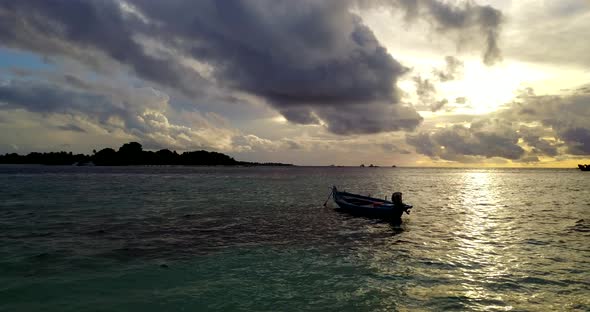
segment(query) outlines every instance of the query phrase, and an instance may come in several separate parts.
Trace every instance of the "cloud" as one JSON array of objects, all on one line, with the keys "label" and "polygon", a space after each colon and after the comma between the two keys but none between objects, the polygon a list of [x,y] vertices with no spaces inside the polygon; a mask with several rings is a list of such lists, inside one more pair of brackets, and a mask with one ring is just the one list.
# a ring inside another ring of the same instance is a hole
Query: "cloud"
[{"label": "cloud", "polygon": [[[235,148],[232,155],[236,155],[236,159],[269,162],[280,160],[284,162],[307,165],[348,165],[357,166],[362,163],[386,166],[397,165],[411,165],[414,156],[400,133],[386,133],[370,136],[351,136],[343,137],[325,132],[321,137],[302,135],[291,137],[279,137],[275,139],[251,135],[239,135],[234,138],[234,144]],[[355,157],[350,157],[350,151],[354,151]],[[289,147],[294,142],[297,147]]]},{"label": "cloud", "polygon": [[446,67],[443,69],[436,69],[433,71],[435,76],[442,82],[450,81],[452,80],[459,79],[463,76],[463,72],[464,64],[461,60],[452,56],[445,56]]},{"label": "cloud", "polygon": [[455,99],[455,103],[457,104],[461,104],[462,105],[466,104],[468,100],[467,99],[466,97],[458,97]]},{"label": "cloud", "polygon": [[557,156],[559,152],[558,149],[563,144],[561,144],[555,140],[550,140],[544,137],[554,137],[553,129],[548,129],[544,127],[521,126],[518,132],[524,143],[526,143],[532,150],[532,154],[543,155],[553,157]]},{"label": "cloud", "polygon": [[15,79],[0,85],[0,103],[4,104],[0,109],[5,109],[24,108],[29,111],[40,113],[51,113],[55,112],[68,113],[83,111],[90,113],[104,121],[111,116],[122,112],[116,105],[112,105],[104,95],[81,92],[75,90],[63,88],[58,85],[44,82],[35,82],[28,80]]},{"label": "cloud", "polygon": [[521,162],[533,162],[541,157],[551,157],[555,159],[590,155],[590,95],[581,87],[569,93],[558,95],[536,95],[532,89],[525,90],[515,101],[504,106],[502,110],[481,116],[475,116],[468,126],[458,124],[407,135],[405,140],[419,153],[437,159],[456,161],[464,161],[463,156],[489,157],[498,157]]},{"label": "cloud", "polygon": [[87,131],[85,130],[79,126],[74,124],[67,124],[65,125],[61,125],[56,127],[57,129],[65,131],[79,132],[84,133]]},{"label": "cloud", "polygon": [[406,142],[410,145],[414,147],[417,153],[422,154],[434,159],[438,159],[443,152],[442,150],[442,146],[435,142],[429,133],[425,132],[421,132],[419,133],[406,136]]},{"label": "cloud", "polygon": [[373,105],[356,105],[341,109],[337,107],[323,107],[319,109],[319,114],[331,116],[331,121],[327,126],[328,130],[333,133],[342,135],[359,134],[371,134],[381,132],[414,129],[422,121],[422,117],[412,108],[399,105],[383,106],[376,103]]},{"label": "cloud", "polygon": [[401,148],[399,144],[389,143],[382,143],[378,145],[383,149],[383,151],[390,153],[408,154],[411,154],[411,152],[402,147]]},{"label": "cloud", "polygon": [[510,159],[518,159],[526,153],[523,148],[518,145],[518,137],[513,131],[491,131],[477,126],[467,127],[459,125],[455,125],[435,132],[431,134],[423,132],[416,135],[407,135],[407,143],[415,147],[417,152],[434,158],[438,158],[448,160],[460,161],[462,156],[480,156],[488,158],[495,157],[500,157]]},{"label": "cloud", "polygon": [[292,139],[284,138],[277,140],[273,140],[262,138],[252,134],[245,135],[239,134],[233,137],[232,140],[233,150],[241,153],[246,152],[250,153],[253,152],[267,152],[290,151],[303,150],[309,148],[305,142]]},{"label": "cloud", "polygon": [[585,40],[590,26],[590,6],[586,0],[541,1],[532,0],[513,1],[510,22],[507,26],[504,48],[511,57],[529,62],[552,64],[559,64],[559,68],[575,66],[586,68],[590,67],[590,54],[586,52],[590,49],[590,40]]},{"label": "cloud", "polygon": [[0,3],[0,39],[3,45],[32,51],[47,55],[61,55],[76,59],[99,70],[106,65],[103,59],[108,58],[127,65],[139,77],[166,86],[179,89],[189,94],[198,95],[197,88],[205,82],[197,73],[176,62],[149,55],[136,37],[139,31],[147,31],[146,26],[138,19],[124,14],[118,1],[106,0],[102,1],[58,0],[47,1],[43,0],[33,0],[29,1],[7,1]]},{"label": "cloud", "polygon": [[[82,80],[72,85],[83,86],[83,89],[73,87],[66,78],[60,84],[58,78],[53,82],[32,80],[14,79],[0,83],[0,111],[24,109],[29,112],[50,116],[70,116],[71,123],[54,126],[59,130],[75,132],[90,132],[89,128],[111,133],[122,132],[139,140],[149,149],[170,148],[184,150],[200,148],[206,148],[218,150],[231,150],[231,138],[238,132],[228,127],[227,123],[218,115],[209,113],[204,116],[196,112],[172,112],[168,104],[169,96],[152,88],[121,88]],[[172,123],[169,118],[181,113],[184,123]]]},{"label": "cloud", "polygon": [[[459,79],[463,74],[463,62],[460,60],[452,56],[447,56],[445,59],[446,66],[442,69],[433,68],[432,73],[433,75],[429,78],[424,78],[420,76],[416,76],[412,77],[415,86],[415,90],[419,103],[413,105],[417,110],[429,110],[433,112],[437,112],[449,103],[449,99],[438,98],[438,92],[435,83],[444,83],[455,79]],[[465,101],[465,97],[459,100]]]},{"label": "cloud", "polygon": [[232,138],[236,132],[235,130],[220,127],[210,122],[198,125],[184,125],[171,123],[165,114],[158,112],[145,112],[137,118],[137,127],[131,129],[130,133],[136,136],[145,144],[146,148],[154,149],[169,148],[183,150],[206,149],[211,149],[219,151],[228,151],[232,150]]},{"label": "cloud", "polygon": [[292,150],[299,150],[304,148],[304,147],[301,143],[291,139],[284,139],[283,141],[287,148],[287,149]]},{"label": "cloud", "polygon": [[536,156],[527,156],[517,160],[516,161],[516,162],[529,163],[536,163],[540,161],[540,159]]},{"label": "cloud", "polygon": [[396,86],[398,78],[408,71],[386,51],[360,17],[350,12],[351,1],[220,1],[130,1],[31,0],[0,3],[0,39],[5,45],[49,55],[57,55],[73,58],[98,70],[105,67],[101,60],[112,60],[125,65],[139,78],[178,90],[192,97],[201,97],[211,93],[222,96],[224,90],[248,93],[262,98],[292,123],[324,125],[328,130],[338,134],[371,133],[414,129],[423,119],[411,108],[401,106]]},{"label": "cloud", "polygon": [[437,93],[435,85],[428,79],[424,79],[419,76],[417,76],[413,78],[416,88],[416,94],[423,103],[427,102],[432,101],[436,94]]},{"label": "cloud", "polygon": [[367,6],[371,7],[376,5],[390,7],[403,10],[405,14],[405,18],[408,23],[413,23],[417,21],[425,21],[430,24],[434,31],[440,34],[454,36],[457,43],[460,47],[466,44],[475,44],[484,46],[482,57],[483,62],[487,65],[492,65],[502,59],[501,51],[499,47],[499,37],[504,19],[502,12],[488,5],[479,5],[471,1],[455,3],[437,0],[383,0],[379,1],[367,0],[364,1],[360,0],[361,6]]},{"label": "cloud", "polygon": [[413,77],[415,85],[416,90],[416,94],[418,98],[422,105],[415,105],[415,107],[419,108],[430,109],[433,113],[443,108],[448,103],[448,99],[443,99],[437,100],[437,90],[434,84],[431,80],[423,78],[419,76]]},{"label": "cloud", "polygon": [[564,140],[568,146],[568,152],[575,155],[590,155],[590,129],[576,127],[578,128],[570,128],[566,129],[560,133],[560,138]]},{"label": "cloud", "polygon": [[[362,20],[348,10],[347,1],[261,1],[257,2],[227,1],[221,3],[212,1],[178,1],[173,5],[154,2],[139,6],[149,18],[161,24],[161,32],[172,32],[186,40],[182,46],[194,58],[213,65],[215,78],[225,86],[262,97],[282,114],[289,121],[302,124],[325,124],[329,130],[339,134],[366,133],[412,129],[421,121],[420,116],[406,108],[398,108],[398,95],[395,86],[398,78],[407,70],[388,54]],[[359,111],[379,116],[358,116]],[[187,12],[178,17],[178,12]]]},{"label": "cloud", "polygon": [[431,107],[432,112],[435,112],[439,110],[445,106],[447,103],[448,105],[448,100],[446,99],[442,99],[432,104]]},{"label": "cloud", "polygon": [[[567,153],[574,155],[590,155],[590,125],[587,120],[590,120],[590,94],[584,92],[584,88],[582,87],[569,94],[555,95],[547,95],[537,96],[531,91],[522,95],[511,104],[510,109],[502,113],[501,117],[508,118],[517,118],[525,122],[538,122],[553,131],[553,136],[562,141],[567,148]],[[551,155],[552,149],[547,150]]]}]

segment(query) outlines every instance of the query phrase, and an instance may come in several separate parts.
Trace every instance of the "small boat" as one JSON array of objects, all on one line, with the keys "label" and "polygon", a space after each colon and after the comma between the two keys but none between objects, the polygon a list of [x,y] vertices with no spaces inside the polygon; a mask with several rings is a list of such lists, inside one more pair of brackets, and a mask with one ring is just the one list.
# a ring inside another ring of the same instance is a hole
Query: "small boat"
[{"label": "small boat", "polygon": [[392,201],[354,194],[346,192],[341,192],[337,190],[336,186],[333,186],[331,195],[336,203],[342,211],[345,211],[355,215],[383,218],[393,220],[401,220],[402,215],[405,211],[408,215],[412,206],[402,202],[402,192],[396,192],[392,194]]},{"label": "small boat", "polygon": [[584,164],[578,164],[578,168],[582,171],[590,171],[590,165],[586,164],[582,165]]}]

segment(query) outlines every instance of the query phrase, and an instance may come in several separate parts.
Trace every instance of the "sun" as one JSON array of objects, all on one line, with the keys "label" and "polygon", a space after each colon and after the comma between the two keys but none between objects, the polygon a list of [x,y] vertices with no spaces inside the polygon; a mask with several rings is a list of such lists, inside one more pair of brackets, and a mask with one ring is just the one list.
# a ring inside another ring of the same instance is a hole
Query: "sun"
[{"label": "sun", "polygon": [[524,63],[509,61],[491,67],[483,64],[477,60],[465,61],[464,72],[464,76],[458,80],[446,82],[439,85],[439,90],[440,96],[448,99],[451,103],[458,98],[465,98],[465,104],[455,103],[457,113],[464,113],[480,115],[487,114],[497,110],[503,105],[512,101],[519,91],[525,88],[536,84],[540,81],[546,80],[550,78],[549,74],[545,72],[534,68]]}]

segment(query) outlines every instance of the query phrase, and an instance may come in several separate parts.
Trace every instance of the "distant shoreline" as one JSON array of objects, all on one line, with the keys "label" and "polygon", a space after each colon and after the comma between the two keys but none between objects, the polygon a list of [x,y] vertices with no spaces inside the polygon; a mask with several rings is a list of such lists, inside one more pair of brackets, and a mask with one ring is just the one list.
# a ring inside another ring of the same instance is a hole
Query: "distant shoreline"
[{"label": "distant shoreline", "polygon": [[265,163],[254,162],[238,161],[231,157],[222,153],[205,151],[206,150],[184,152],[180,154],[175,151],[164,149],[155,152],[151,151],[144,151],[140,143],[134,142],[123,144],[117,151],[111,148],[105,148],[97,152],[94,150],[92,155],[78,154],[63,151],[43,153],[33,152],[26,155],[21,155],[14,153],[0,155],[0,164],[25,165],[72,166],[212,166],[241,167],[268,166],[294,166],[293,164],[289,164],[269,162]]},{"label": "distant shoreline", "polygon": [[42,153],[34,152],[22,156],[16,153],[8,153],[0,156],[0,165],[35,165],[58,166],[115,166],[119,167],[128,166],[169,167],[173,166],[198,167],[307,167],[330,168],[336,169],[341,168],[357,168],[365,170],[372,170],[380,168],[397,169],[408,169],[412,168],[425,169],[468,169],[483,170],[506,169],[577,169],[579,168],[567,167],[478,167],[468,166],[464,167],[458,166],[441,167],[435,166],[387,166],[371,165],[367,166],[341,165],[310,165],[302,166],[291,164],[275,162],[269,162],[263,163],[255,162],[239,161],[227,155],[221,153],[202,150],[179,153],[165,149],[155,151],[144,151],[140,143],[131,142],[122,145],[117,151],[111,148],[105,148],[99,151],[94,150],[92,155],[78,154],[63,151]]},{"label": "distant shoreline", "polygon": [[0,162],[0,167],[22,166],[45,167],[100,167],[123,168],[242,168],[265,167],[276,167],[289,168],[308,169],[313,168],[332,169],[336,170],[341,169],[354,169],[370,171],[373,169],[378,169],[391,170],[400,169],[421,170],[425,169],[444,170],[564,170],[579,171],[579,168],[565,167],[484,167],[480,168],[472,167],[425,167],[407,166],[393,168],[389,167],[363,168],[355,165],[333,167],[329,165],[305,165],[283,164],[274,165],[270,164],[258,163],[255,165],[174,165],[97,165],[91,166],[83,165],[63,164],[51,165],[36,163],[4,163]]}]

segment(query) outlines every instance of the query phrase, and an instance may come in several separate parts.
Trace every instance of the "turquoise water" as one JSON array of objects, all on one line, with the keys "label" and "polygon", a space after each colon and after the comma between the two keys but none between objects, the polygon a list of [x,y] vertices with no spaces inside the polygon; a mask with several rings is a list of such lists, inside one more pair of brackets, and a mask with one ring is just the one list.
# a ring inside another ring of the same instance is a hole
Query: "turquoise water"
[{"label": "turquoise water", "polygon": [[[590,311],[590,174],[574,170],[358,168],[298,168],[32,167],[1,166],[0,175],[0,311],[296,311],[305,310],[350,311]],[[348,191],[384,197],[398,190],[415,207],[400,226],[335,212],[333,203],[322,206],[333,184]]]}]

